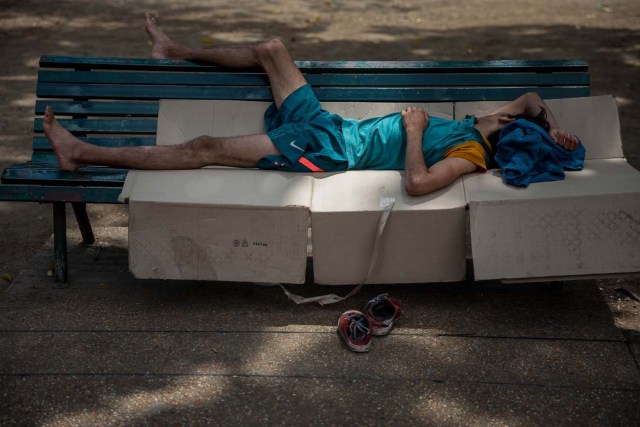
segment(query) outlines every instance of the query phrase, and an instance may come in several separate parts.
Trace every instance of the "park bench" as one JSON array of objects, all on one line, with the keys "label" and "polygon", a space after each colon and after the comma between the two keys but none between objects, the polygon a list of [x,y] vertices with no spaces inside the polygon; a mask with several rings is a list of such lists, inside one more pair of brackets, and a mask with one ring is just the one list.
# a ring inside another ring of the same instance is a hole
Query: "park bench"
[{"label": "park bench", "polygon": [[[50,105],[63,126],[80,138],[94,144],[109,146],[155,145],[160,99],[188,99],[270,101],[271,96],[267,78],[261,70],[233,71],[191,62],[154,59],[42,56],[38,78],[31,162],[9,166],[4,170],[0,187],[0,201],[19,201],[51,203],[53,207],[55,266],[55,280],[67,282],[66,204],[71,203],[85,243],[91,243],[94,239],[86,209],[86,203],[116,203],[127,175],[127,170],[99,166],[82,168],[75,172],[60,171],[49,143],[43,134],[42,115],[46,106]],[[590,93],[588,65],[583,61],[481,61],[409,62],[325,62],[303,61],[297,63],[321,102],[452,102],[507,101],[529,91],[536,91],[545,99],[588,97]]]}]

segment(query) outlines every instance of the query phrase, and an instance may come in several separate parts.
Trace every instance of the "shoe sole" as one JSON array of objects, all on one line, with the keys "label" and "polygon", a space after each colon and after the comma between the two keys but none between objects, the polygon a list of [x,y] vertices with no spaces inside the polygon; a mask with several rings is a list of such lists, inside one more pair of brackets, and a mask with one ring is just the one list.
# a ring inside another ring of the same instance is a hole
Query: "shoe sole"
[{"label": "shoe sole", "polygon": [[393,323],[386,327],[373,327],[372,330],[373,335],[378,337],[382,336],[386,336],[390,334],[390,333],[394,328],[395,324]]}]

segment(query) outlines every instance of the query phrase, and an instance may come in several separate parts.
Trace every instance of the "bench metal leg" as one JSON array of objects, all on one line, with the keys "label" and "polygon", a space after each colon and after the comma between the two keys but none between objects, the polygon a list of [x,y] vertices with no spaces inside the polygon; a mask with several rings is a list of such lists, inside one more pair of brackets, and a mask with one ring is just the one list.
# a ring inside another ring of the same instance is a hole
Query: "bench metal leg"
[{"label": "bench metal leg", "polygon": [[68,282],[67,257],[66,220],[65,203],[63,202],[53,202],[54,235],[55,272],[55,281],[58,282],[64,283]]},{"label": "bench metal leg", "polygon": [[78,202],[73,202],[72,206],[84,243],[91,244],[95,242],[95,239],[90,222],[86,209],[86,203]]}]

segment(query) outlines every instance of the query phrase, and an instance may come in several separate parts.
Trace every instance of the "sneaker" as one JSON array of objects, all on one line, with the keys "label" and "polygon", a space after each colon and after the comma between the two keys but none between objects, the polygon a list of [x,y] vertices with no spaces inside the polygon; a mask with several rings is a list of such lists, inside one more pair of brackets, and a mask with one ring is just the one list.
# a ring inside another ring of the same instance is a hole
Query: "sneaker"
[{"label": "sneaker", "polygon": [[338,322],[337,332],[349,350],[356,352],[366,352],[370,350],[372,338],[372,330],[370,321],[364,314],[356,310],[349,310],[342,314]]},{"label": "sneaker", "polygon": [[388,294],[381,294],[367,303],[364,311],[365,315],[369,320],[372,326],[374,336],[384,336],[389,334],[394,327],[396,321],[402,314],[402,304],[400,300],[392,297],[389,297]]}]

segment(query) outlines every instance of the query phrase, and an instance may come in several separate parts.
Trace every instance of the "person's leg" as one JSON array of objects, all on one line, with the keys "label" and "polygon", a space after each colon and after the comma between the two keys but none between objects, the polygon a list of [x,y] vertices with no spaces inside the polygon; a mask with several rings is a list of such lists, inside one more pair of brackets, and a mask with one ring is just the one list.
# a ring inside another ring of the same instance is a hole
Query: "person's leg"
[{"label": "person's leg", "polygon": [[205,62],[227,68],[236,69],[262,67],[268,75],[275,103],[278,109],[287,96],[307,82],[291,58],[285,45],[280,40],[275,39],[253,44],[236,44],[201,47],[192,47],[180,44],[172,40],[161,30],[157,27],[154,16],[145,14],[145,28],[152,42],[152,57],[160,59],[180,59]]},{"label": "person's leg", "polygon": [[53,147],[62,170],[74,170],[84,165],[101,165],[131,169],[151,169],[160,170],[183,169],[195,169],[210,165],[217,165],[250,168],[256,167],[260,159],[268,155],[281,155],[267,135],[261,134],[227,138],[215,138],[208,136],[202,136],[179,145],[161,146],[117,147],[100,147],[79,140],[57,122],[50,108],[47,107],[44,120],[44,131]]}]

